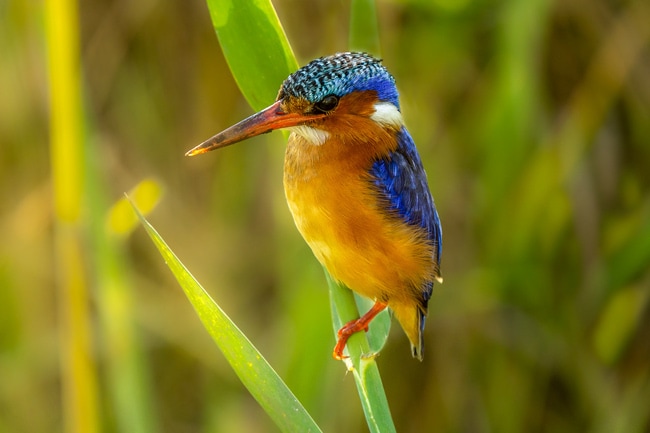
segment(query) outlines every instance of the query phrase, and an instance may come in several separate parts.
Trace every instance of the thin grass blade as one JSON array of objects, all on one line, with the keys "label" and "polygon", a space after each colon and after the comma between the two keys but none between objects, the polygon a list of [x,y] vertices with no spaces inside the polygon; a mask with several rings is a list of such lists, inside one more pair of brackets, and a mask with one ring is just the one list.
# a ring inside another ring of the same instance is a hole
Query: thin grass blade
[{"label": "thin grass blade", "polygon": [[142,224],[186,294],[205,327],[244,385],[283,432],[317,432],[321,431],[311,417],[282,380],[254,346],[202,287],[179,260],[156,231],[140,213],[137,208],[133,206]]}]

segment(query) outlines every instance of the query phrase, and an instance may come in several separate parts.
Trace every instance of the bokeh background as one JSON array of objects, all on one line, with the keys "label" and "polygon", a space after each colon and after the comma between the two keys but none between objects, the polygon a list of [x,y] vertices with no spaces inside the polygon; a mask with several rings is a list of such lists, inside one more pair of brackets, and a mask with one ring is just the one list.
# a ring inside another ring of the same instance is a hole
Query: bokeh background
[{"label": "bokeh background", "polygon": [[[85,1],[80,4],[81,82],[84,117],[80,212],[71,223],[60,223],[54,210],[49,129],[49,87],[44,2],[2,0],[0,10],[0,432],[72,432],[66,397],[72,368],[83,369],[89,431],[120,432],[253,432],[277,430],[227,366],[143,230],[117,235],[107,224],[113,204],[142,180],[151,178],[163,196],[149,218],[179,257],[264,354],[326,432],[367,431],[352,378],[330,355],[334,343],[325,278],[322,270],[294,228],[283,198],[281,175],[284,137],[278,132],[198,158],[184,158],[183,152],[252,112],[240,94],[221,53],[205,4],[200,1]],[[383,61],[398,81],[406,123],[419,146],[444,228],[443,285],[436,285],[426,329],[426,355],[423,364],[411,359],[406,338],[396,325],[378,361],[398,432],[650,432],[650,4],[645,0],[382,0],[377,2]],[[274,0],[278,14],[301,65],[315,57],[348,49],[349,1]],[[67,351],[70,325],[90,347],[89,362],[71,366]],[[75,281],[82,318],[71,319],[61,273]],[[78,266],[66,271],[61,232],[71,231]]]}]

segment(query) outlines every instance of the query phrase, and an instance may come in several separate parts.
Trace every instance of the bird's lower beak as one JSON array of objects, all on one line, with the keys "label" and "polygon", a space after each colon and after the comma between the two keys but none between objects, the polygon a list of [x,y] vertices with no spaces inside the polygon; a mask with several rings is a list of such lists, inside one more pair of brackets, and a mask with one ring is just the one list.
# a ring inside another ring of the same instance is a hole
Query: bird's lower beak
[{"label": "bird's lower beak", "polygon": [[279,129],[300,125],[323,116],[316,115],[305,115],[297,113],[288,113],[283,111],[281,107],[281,99],[265,109],[247,118],[219,133],[187,152],[185,156],[192,156],[204,153],[236,143],[252,137]]}]

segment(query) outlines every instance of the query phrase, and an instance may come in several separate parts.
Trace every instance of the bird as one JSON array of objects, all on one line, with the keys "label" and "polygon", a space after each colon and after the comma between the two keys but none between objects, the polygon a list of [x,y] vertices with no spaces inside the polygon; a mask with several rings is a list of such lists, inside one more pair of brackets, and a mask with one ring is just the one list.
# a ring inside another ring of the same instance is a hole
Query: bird
[{"label": "bird", "polygon": [[370,322],[387,307],[401,326],[409,340],[413,357],[423,361],[423,333],[434,282],[441,282],[442,228],[419,153],[404,123],[395,81],[380,59],[364,52],[342,52],[316,59],[286,77],[273,104],[217,134],[187,152],[187,156],[202,154],[262,134],[281,129],[290,131],[285,154],[283,180],[286,200],[297,228],[317,259],[326,269],[333,279],[374,302],[368,312],[344,325],[338,332],[332,356],[339,361],[348,357],[343,354],[348,338],[356,332],[367,331]]}]

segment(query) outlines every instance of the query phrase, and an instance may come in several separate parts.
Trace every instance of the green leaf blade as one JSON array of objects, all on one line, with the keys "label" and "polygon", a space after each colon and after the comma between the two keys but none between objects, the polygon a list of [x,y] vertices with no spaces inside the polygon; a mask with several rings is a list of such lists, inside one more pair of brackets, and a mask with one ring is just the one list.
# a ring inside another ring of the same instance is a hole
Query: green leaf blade
[{"label": "green leaf blade", "polygon": [[285,432],[317,432],[321,431],[309,414],[261,354],[196,280],[150,224],[140,213],[134,205],[133,208],[145,229],[184,291],[205,327],[244,385],[281,430]]},{"label": "green leaf blade", "polygon": [[286,77],[298,68],[297,62],[270,0],[256,0],[236,3],[231,0],[207,0],[214,27],[227,62],[240,89],[249,103],[255,110],[259,110],[271,104],[275,99],[278,89]]}]

